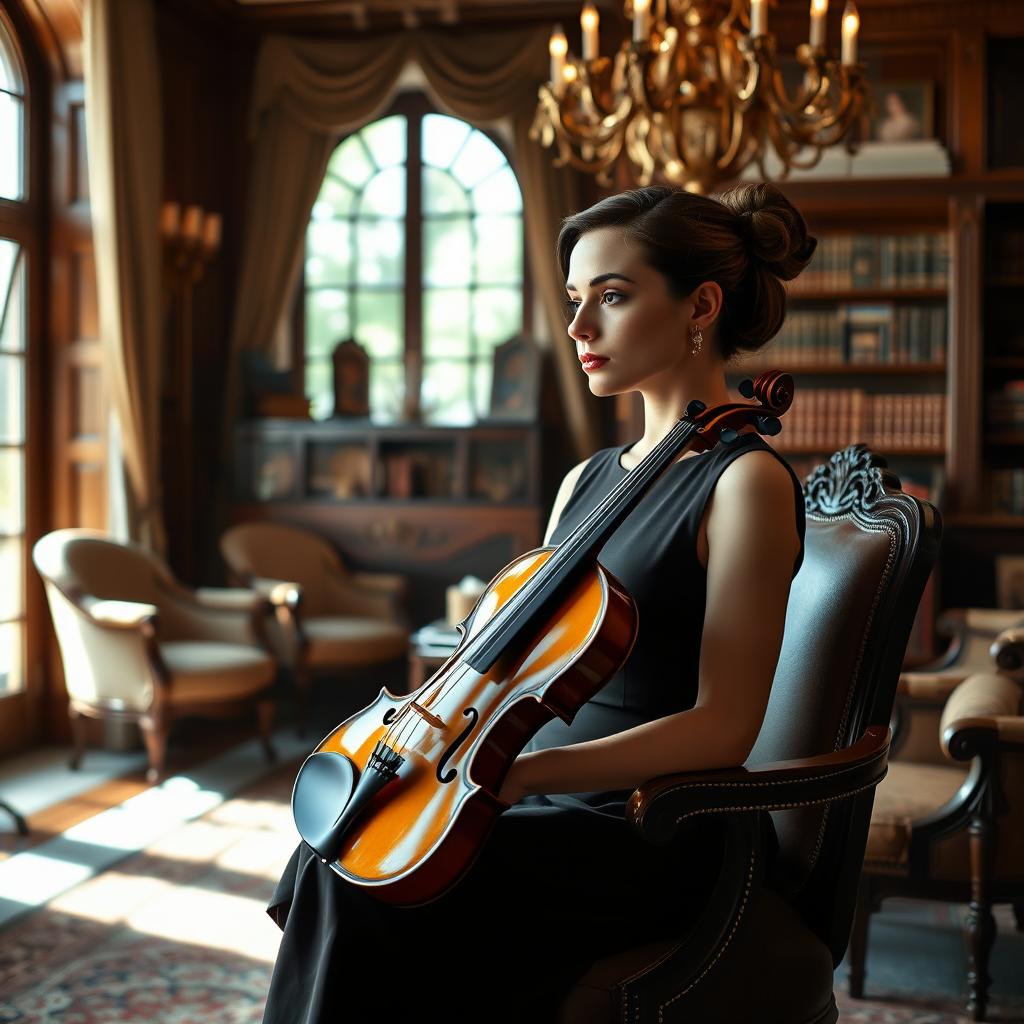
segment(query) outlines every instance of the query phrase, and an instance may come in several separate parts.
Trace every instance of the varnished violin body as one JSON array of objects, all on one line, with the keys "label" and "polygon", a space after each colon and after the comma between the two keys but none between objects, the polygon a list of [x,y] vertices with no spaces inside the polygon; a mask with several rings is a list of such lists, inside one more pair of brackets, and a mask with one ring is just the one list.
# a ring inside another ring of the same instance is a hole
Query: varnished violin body
[{"label": "varnished violin body", "polygon": [[493,579],[460,629],[463,641],[443,667],[412,697],[398,697],[383,689],[375,702],[333,730],[318,746],[316,752],[343,754],[356,764],[367,764],[376,744],[390,736],[394,745],[411,751],[398,771],[397,784],[381,788],[363,812],[374,827],[347,833],[331,865],[338,874],[392,902],[409,905],[430,901],[454,883],[469,867],[496,818],[506,807],[495,798],[508,766],[541,726],[556,716],[569,723],[575,713],[616,672],[631,650],[638,629],[634,602],[618,582],[600,566],[575,588],[521,657],[499,661],[483,675],[461,663],[459,651],[552,555],[553,547],[535,549],[511,562]]},{"label": "varnished violin body", "polygon": [[711,410],[693,402],[680,422],[559,546],[537,548],[515,559],[494,577],[460,628],[460,645],[429,681],[413,694],[399,697],[383,689],[375,701],[329,733],[301,767],[293,792],[293,812],[300,835],[337,874],[386,901],[402,905],[424,904],[442,894],[470,868],[495,820],[507,807],[496,796],[511,764],[536,732],[555,717],[570,723],[578,709],[600,690],[628,658],[639,629],[635,604],[621,584],[596,561],[606,539],[683,448],[701,451],[736,436],[736,427],[753,421],[763,433],[778,433],[778,418],[792,402],[792,379],[772,370],[745,386],[761,405],[734,403]]}]

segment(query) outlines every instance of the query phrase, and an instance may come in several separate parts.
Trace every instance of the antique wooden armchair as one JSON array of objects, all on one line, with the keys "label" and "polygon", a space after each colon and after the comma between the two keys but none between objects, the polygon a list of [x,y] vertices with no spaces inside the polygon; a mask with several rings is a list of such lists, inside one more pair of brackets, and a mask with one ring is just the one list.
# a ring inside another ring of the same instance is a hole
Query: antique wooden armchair
[{"label": "antique wooden armchair", "polygon": [[[940,749],[946,763],[934,764],[929,757],[905,759],[892,763],[890,775],[880,787],[872,816],[851,944],[849,987],[851,996],[863,997],[869,916],[888,896],[917,897],[965,904],[967,1012],[974,1021],[987,1019],[990,952],[997,934],[992,905],[1013,904],[1018,930],[1024,923],[1024,628],[1010,628],[993,640],[988,670],[970,675],[952,690],[942,708],[940,721],[934,725],[934,745]],[[900,720],[904,729],[916,715],[911,705]]]},{"label": "antique wooden armchair", "polygon": [[344,675],[347,670],[384,663],[408,654],[408,633],[401,604],[406,584],[399,574],[351,572],[329,542],[311,531],[275,523],[251,522],[233,526],[221,536],[220,551],[235,581],[258,588],[273,598],[277,609],[276,654],[293,674],[298,702],[297,726],[300,733],[305,729],[314,674]]},{"label": "antique wooden armchair", "polygon": [[[710,896],[694,924],[674,937],[611,956],[593,965],[562,1002],[559,1024],[616,1021],[684,1021],[690,1024],[734,1024],[765,1021],[774,1024],[833,1024],[839,1018],[833,994],[833,971],[847,948],[875,786],[885,774],[890,735],[888,726],[900,668],[916,608],[940,546],[941,522],[935,508],[904,493],[883,459],[857,444],[837,453],[806,480],[807,525],[805,559],[792,587],[783,645],[763,729],[746,766],[732,770],[692,773],[655,779],[636,790],[629,806],[633,824],[653,842],[665,841],[692,815],[723,814],[726,839],[720,875],[708,881]],[[772,873],[766,872],[758,815],[771,812],[781,843]]]}]

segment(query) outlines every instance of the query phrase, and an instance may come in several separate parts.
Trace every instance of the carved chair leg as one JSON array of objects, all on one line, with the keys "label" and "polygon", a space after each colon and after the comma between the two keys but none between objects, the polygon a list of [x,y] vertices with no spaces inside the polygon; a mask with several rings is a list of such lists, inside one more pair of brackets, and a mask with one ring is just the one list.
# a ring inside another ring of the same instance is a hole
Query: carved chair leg
[{"label": "carved chair leg", "polygon": [[257,702],[257,716],[260,739],[266,758],[270,762],[276,762],[277,756],[271,741],[271,737],[277,702],[268,699]]},{"label": "carved chair leg", "polygon": [[870,919],[874,906],[870,877],[862,874],[859,884],[848,956],[849,966],[848,991],[851,998],[862,999],[864,995],[865,965]]},{"label": "carved chair leg", "polygon": [[146,774],[147,781],[153,783],[161,780],[165,770],[167,744],[169,732],[169,723],[161,716],[146,716],[141,719],[139,724],[144,738],[149,760],[149,767]]},{"label": "carved chair leg", "polygon": [[69,762],[69,768],[76,771],[80,768],[81,762],[85,752],[87,723],[84,716],[70,704],[68,710],[73,744],[72,755]]},{"label": "carved chair leg", "polygon": [[991,979],[988,970],[990,952],[996,936],[996,922],[993,914],[989,889],[995,845],[995,822],[979,816],[973,819],[969,828],[972,873],[971,896],[966,923],[968,955],[968,1015],[975,1021],[986,1021],[988,994]]}]

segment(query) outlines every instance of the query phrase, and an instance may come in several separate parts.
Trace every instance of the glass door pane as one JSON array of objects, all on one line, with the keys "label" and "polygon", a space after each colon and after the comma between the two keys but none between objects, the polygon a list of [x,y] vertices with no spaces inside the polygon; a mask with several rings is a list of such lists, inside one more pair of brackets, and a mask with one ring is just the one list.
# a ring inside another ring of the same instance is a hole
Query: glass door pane
[{"label": "glass door pane", "polygon": [[0,238],[0,696],[23,690],[25,560],[25,351],[27,334],[26,311],[26,261],[21,246],[9,239]]}]

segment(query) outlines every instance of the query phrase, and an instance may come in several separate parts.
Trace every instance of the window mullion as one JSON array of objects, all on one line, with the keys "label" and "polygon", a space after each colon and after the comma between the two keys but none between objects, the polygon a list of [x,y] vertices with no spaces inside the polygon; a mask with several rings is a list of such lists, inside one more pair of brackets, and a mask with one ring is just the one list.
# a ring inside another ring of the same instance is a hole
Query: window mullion
[{"label": "window mullion", "polygon": [[421,188],[422,168],[421,135],[422,112],[408,115],[406,175],[406,226],[404,326],[405,330],[405,384],[406,392],[403,410],[406,416],[413,419],[419,419],[423,363],[423,259],[422,192]]}]

